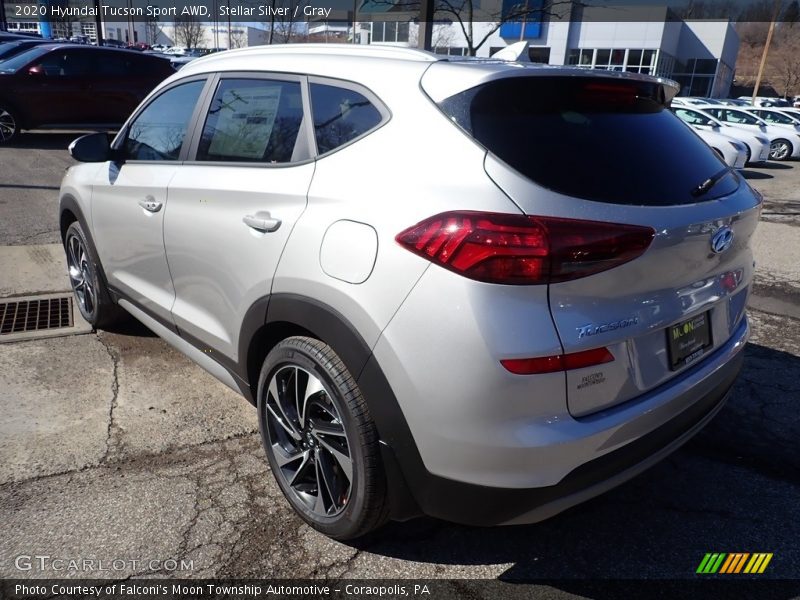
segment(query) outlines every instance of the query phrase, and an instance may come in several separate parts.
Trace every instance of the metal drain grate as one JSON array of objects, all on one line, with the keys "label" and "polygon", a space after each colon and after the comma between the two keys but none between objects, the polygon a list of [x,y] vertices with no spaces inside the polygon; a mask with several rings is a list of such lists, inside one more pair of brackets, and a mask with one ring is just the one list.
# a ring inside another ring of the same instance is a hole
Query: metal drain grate
[{"label": "metal drain grate", "polygon": [[73,310],[72,297],[62,297],[36,300],[24,300],[0,302],[0,335],[73,327]]}]

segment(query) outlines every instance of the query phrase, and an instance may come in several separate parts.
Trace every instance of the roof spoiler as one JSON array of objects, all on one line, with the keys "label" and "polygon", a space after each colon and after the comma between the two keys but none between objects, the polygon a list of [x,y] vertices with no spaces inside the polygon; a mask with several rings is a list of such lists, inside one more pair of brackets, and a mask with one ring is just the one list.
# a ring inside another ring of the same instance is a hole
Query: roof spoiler
[{"label": "roof spoiler", "polygon": [[529,51],[529,43],[526,41],[520,41],[505,47],[494,54],[493,54],[491,58],[510,62],[530,62]]}]

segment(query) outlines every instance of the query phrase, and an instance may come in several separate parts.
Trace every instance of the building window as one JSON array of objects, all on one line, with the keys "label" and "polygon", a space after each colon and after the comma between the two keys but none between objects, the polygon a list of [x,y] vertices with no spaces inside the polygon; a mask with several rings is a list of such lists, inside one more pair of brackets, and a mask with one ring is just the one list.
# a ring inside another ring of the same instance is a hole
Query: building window
[{"label": "building window", "polygon": [[81,35],[88,37],[91,42],[96,42],[96,27],[95,23],[91,22],[81,22]]},{"label": "building window", "polygon": [[655,64],[657,51],[652,49],[628,49],[628,56],[625,69],[626,71],[650,74],[655,71]]},{"label": "building window", "polygon": [[595,50],[591,49],[571,49],[568,55],[568,64],[588,68],[592,68],[594,61]]},{"label": "building window", "polygon": [[[620,71],[624,70],[625,62],[626,50],[622,49],[597,49],[595,52],[595,58],[593,68]],[[589,60],[588,55],[585,59],[582,53],[581,60]],[[585,63],[581,62],[582,66]]]},{"label": "building window", "polygon": [[409,22],[385,21],[387,22],[373,22],[371,25],[371,42],[409,42]]},{"label": "building window", "polygon": [[534,63],[549,64],[550,60],[550,48],[546,47],[529,47],[528,52],[530,62]]},{"label": "building window", "polygon": [[656,71],[655,73],[657,76],[672,77],[675,70],[675,65],[676,61],[674,57],[662,51],[659,54],[656,65]]},{"label": "building window", "polygon": [[656,50],[636,49],[605,49],[572,49],[568,55],[568,64],[589,68],[603,69],[615,71],[629,71],[645,73],[653,72],[656,54]]},{"label": "building window", "polygon": [[435,54],[451,56],[468,56],[468,49],[465,47],[449,47],[441,46],[439,47],[435,47],[433,51]]},{"label": "building window", "polygon": [[38,23],[34,22],[16,22],[12,21],[8,23],[8,30],[12,32],[27,33],[39,33],[39,28]]},{"label": "building window", "polygon": [[670,75],[674,79],[681,85],[681,89],[679,93],[682,96],[694,96],[705,97],[713,95],[718,62],[716,59],[693,59],[687,59],[686,63],[675,61],[674,72]]}]

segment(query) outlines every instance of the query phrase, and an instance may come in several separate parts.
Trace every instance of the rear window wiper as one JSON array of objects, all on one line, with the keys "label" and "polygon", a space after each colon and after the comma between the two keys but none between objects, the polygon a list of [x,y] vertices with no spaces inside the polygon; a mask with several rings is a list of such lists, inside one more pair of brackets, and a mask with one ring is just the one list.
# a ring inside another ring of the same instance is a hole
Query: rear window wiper
[{"label": "rear window wiper", "polygon": [[701,183],[693,189],[690,192],[692,196],[697,197],[704,195],[708,192],[721,180],[727,175],[731,173],[731,167],[726,167]]}]

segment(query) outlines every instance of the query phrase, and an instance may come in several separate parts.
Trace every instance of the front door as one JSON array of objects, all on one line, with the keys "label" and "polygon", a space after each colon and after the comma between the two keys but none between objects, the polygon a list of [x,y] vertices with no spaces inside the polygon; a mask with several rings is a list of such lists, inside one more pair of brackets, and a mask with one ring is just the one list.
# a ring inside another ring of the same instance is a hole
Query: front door
[{"label": "front door", "polygon": [[178,170],[180,154],[192,114],[205,82],[201,79],[174,86],[157,96],[140,112],[127,129],[118,148],[119,159],[108,163],[100,170],[94,183],[92,203],[92,216],[95,241],[109,284],[137,304],[165,322],[171,323],[170,311],[175,294],[166,260],[163,237],[164,218],[168,210],[168,186]]}]

